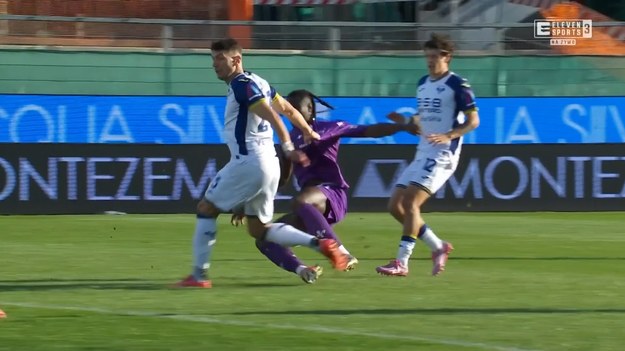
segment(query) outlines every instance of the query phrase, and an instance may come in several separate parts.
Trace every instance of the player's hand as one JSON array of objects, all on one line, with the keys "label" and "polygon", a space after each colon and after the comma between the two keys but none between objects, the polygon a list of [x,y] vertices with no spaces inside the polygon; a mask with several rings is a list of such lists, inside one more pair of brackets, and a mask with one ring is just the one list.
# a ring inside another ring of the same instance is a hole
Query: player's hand
[{"label": "player's hand", "polygon": [[404,131],[405,131],[413,135],[420,135],[421,133],[421,128],[420,124],[411,123],[407,123],[409,124],[404,125]]},{"label": "player's hand", "polygon": [[452,141],[451,140],[450,136],[447,134],[431,134],[427,136],[427,139],[429,143],[434,145],[441,144],[448,144]]},{"label": "player's hand", "polygon": [[303,136],[305,144],[308,144],[316,140],[320,140],[320,136],[318,133],[311,129],[310,132],[306,133],[305,132]]},{"label": "player's hand", "polygon": [[392,112],[387,115],[387,118],[397,124],[406,124],[406,118],[401,114],[396,112]]},{"label": "player's hand", "polygon": [[286,154],[286,157],[292,162],[301,164],[304,168],[310,165],[310,160],[307,155],[303,152],[299,150],[294,150]]},{"label": "player's hand", "polygon": [[406,117],[403,115],[396,112],[392,112],[387,115],[387,118],[397,124],[401,125],[404,131],[414,135],[421,135],[421,126],[419,116],[415,115],[411,117]]},{"label": "player's hand", "polygon": [[245,224],[245,215],[242,213],[233,213],[230,221],[232,225],[236,227],[241,226]]}]

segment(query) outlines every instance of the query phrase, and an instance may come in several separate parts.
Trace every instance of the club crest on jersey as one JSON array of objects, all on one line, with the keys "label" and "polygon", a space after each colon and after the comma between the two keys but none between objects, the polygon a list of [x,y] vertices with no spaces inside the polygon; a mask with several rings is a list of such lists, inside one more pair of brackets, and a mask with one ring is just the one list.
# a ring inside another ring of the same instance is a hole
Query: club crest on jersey
[{"label": "club crest on jersey", "polygon": [[436,90],[437,90],[438,93],[443,93],[441,92],[445,91],[445,87],[443,86],[438,86]]}]

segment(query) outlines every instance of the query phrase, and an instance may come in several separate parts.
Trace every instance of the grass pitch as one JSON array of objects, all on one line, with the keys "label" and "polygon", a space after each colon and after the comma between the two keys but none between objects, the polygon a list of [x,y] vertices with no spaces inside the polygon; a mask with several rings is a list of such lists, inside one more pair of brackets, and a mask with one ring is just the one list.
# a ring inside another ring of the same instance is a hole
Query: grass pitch
[{"label": "grass pitch", "polygon": [[277,269],[258,252],[244,229],[230,227],[227,216],[221,217],[212,270],[213,289],[172,289],[167,286],[188,274],[190,266],[190,243],[195,220],[193,215],[64,216],[13,216],[0,218],[0,306],[9,316],[0,322],[0,350],[300,350],[305,351],[350,350],[518,350],[622,350],[625,343],[625,234],[623,213],[434,213],[424,216],[431,228],[456,246],[443,276],[431,278],[429,252],[421,242],[416,246],[408,278],[380,277],[373,270],[395,256],[401,229],[388,215],[352,213],[337,229],[346,246],[362,261],[353,272],[334,272],[320,255],[299,247],[296,252],[308,263],[322,263],[326,272],[315,285],[306,285],[296,276]]}]

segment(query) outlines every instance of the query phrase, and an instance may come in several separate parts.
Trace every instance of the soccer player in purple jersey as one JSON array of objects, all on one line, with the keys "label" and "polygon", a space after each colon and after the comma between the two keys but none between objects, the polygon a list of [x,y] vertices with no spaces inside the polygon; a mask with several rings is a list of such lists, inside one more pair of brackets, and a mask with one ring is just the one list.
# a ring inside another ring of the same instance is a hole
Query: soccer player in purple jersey
[{"label": "soccer player in purple jersey", "polygon": [[[340,138],[347,137],[384,137],[403,131],[418,135],[419,127],[414,124],[381,123],[372,125],[353,125],[343,121],[320,121],[316,119],[316,102],[330,109],[334,108],[307,90],[296,90],[287,95],[287,101],[299,111],[316,133],[320,134],[320,139],[310,144],[304,143],[302,132],[295,128],[290,133],[296,149],[305,152],[311,163],[305,167],[296,163],[292,164],[294,175],[301,190],[295,197],[293,203],[293,212],[286,215],[276,221],[289,224],[319,238],[336,240],[339,244],[339,250],[351,258],[346,270],[352,269],[358,262],[341,243],[331,225],[338,223],[345,217],[347,210],[347,191],[349,187],[342,174],[338,161]],[[314,283],[322,271],[320,266],[308,267],[301,262],[290,249],[265,241],[256,241],[258,249],[275,264],[285,270],[297,274],[307,283]],[[282,162],[282,179],[283,184],[288,178],[290,162]],[[235,214],[232,221],[235,226],[241,223]]]}]

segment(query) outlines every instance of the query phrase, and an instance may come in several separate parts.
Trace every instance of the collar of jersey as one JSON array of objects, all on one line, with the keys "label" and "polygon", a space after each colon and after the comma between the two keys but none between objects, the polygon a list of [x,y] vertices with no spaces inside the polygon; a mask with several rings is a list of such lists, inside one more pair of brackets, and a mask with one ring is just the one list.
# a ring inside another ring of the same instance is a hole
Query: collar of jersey
[{"label": "collar of jersey", "polygon": [[429,77],[428,75],[428,80],[431,82],[435,82],[439,81],[444,78],[448,76],[452,73],[451,71],[447,71],[446,74],[445,74],[439,78],[435,80],[432,80],[430,75]]}]

